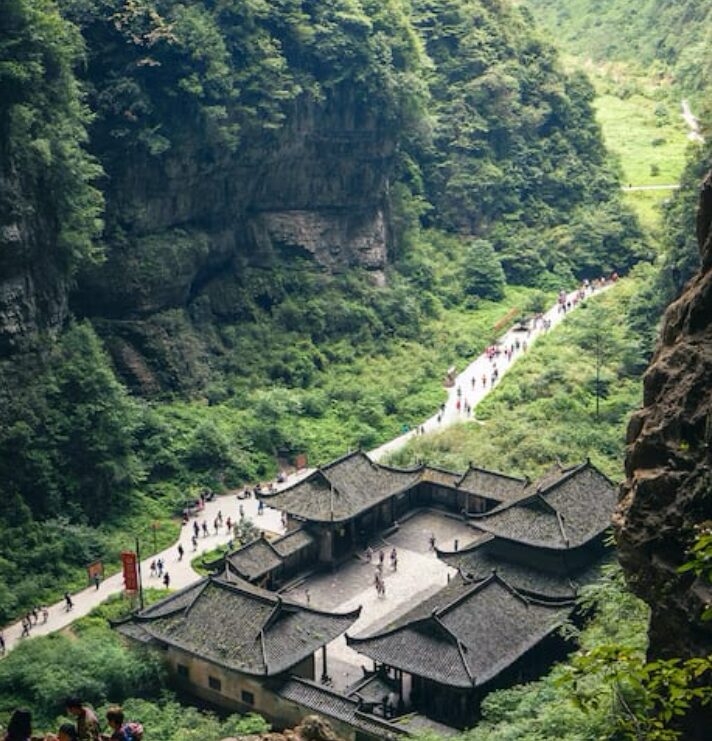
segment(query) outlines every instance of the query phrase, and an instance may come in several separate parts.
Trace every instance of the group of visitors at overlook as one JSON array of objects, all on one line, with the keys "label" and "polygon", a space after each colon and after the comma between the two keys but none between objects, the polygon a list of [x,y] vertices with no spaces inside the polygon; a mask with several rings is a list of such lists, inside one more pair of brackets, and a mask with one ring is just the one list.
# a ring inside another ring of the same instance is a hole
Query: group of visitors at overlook
[{"label": "group of visitors at overlook", "polygon": [[2,737],[2,741],[142,741],[143,729],[140,723],[126,721],[122,707],[117,705],[109,707],[106,713],[106,730],[102,732],[100,722],[95,712],[78,697],[70,697],[65,701],[66,713],[75,719],[74,722],[63,723],[55,734],[38,735],[33,730],[32,713],[26,709],[16,709],[10,718],[7,729]]}]

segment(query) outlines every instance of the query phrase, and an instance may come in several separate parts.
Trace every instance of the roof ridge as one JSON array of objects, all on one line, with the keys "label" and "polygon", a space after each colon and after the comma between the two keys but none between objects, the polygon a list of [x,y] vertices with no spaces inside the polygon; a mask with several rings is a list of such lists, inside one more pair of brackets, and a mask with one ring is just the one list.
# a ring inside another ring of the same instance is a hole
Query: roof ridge
[{"label": "roof ridge", "polygon": [[[554,481],[545,486],[537,486],[537,492],[542,494],[550,491],[552,488],[557,487],[569,479],[577,473],[589,466],[591,466],[590,459],[586,459],[583,463],[570,467],[571,468],[561,470],[561,475]],[[543,476],[538,479],[536,483],[545,477]]]},{"label": "roof ridge", "polygon": [[436,613],[431,616],[446,633],[453,639],[458,650],[458,652],[466,673],[473,687],[476,683],[476,680],[466,659],[464,649],[466,649],[465,645],[460,640],[450,629],[447,625],[445,625]]},{"label": "roof ridge", "polygon": [[437,608],[433,612],[434,615],[439,617],[452,609],[481,588],[485,587],[492,581],[494,574],[486,579],[476,582],[469,582],[469,588],[464,590],[462,593],[456,596],[448,602]]},{"label": "roof ridge", "polygon": [[450,556],[470,553],[475,550],[494,540],[497,536],[491,533],[485,533],[483,536],[479,537],[456,550],[451,551],[447,551],[436,546],[435,551],[437,556]]},{"label": "roof ridge", "polygon": [[566,532],[564,525],[564,516],[555,508],[558,526],[565,544],[568,548],[570,544],[570,540]]},{"label": "roof ridge", "polygon": [[258,637],[260,644],[262,658],[264,666],[264,674],[268,676],[269,670],[269,665],[268,661],[264,629],[260,629]]},{"label": "roof ridge", "polygon": [[470,461],[466,470],[454,486],[459,487],[471,471],[477,471],[513,481],[519,482],[523,484],[526,482],[526,478],[510,475],[494,469],[488,469],[480,466],[476,466],[472,461]]},{"label": "roof ridge", "polygon": [[207,577],[218,585],[228,588],[229,590],[250,596],[260,600],[268,604],[273,604],[277,596],[276,594],[252,584],[237,574],[238,581],[229,581],[214,575]]},{"label": "roof ridge", "polygon": [[355,450],[351,451],[350,450],[341,456],[336,458],[321,466],[317,467],[316,471],[324,471],[350,458],[358,456],[359,457],[365,457],[371,463],[370,459],[360,447]]},{"label": "roof ridge", "polygon": [[[192,583],[152,605],[136,613],[135,617],[140,621],[149,621],[159,617],[166,617],[175,613],[188,609],[202,593],[210,580],[211,576],[204,576],[201,580]],[[177,607],[159,616],[148,615],[144,614],[149,610],[158,607],[159,604],[172,602],[181,596],[194,589],[197,593],[187,607]]]}]

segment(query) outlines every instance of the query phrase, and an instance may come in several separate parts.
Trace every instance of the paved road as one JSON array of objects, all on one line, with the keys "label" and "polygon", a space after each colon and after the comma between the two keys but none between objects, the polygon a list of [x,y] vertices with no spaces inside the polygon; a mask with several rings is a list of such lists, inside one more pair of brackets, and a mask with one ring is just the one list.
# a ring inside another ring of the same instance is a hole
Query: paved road
[{"label": "paved road", "polygon": [[[194,552],[191,542],[193,520],[182,528],[179,540],[169,548],[144,560],[141,564],[144,586],[163,586],[158,578],[151,578],[149,568],[151,561],[160,557],[165,561],[172,589],[183,588],[199,578],[189,564],[194,556],[229,542],[230,535],[224,527],[215,535],[212,525],[219,510],[225,518],[238,519],[238,501],[233,492],[216,498],[213,502],[209,502],[199,520],[206,519],[211,535],[199,539],[198,549]],[[508,363],[503,355],[495,362],[499,372],[499,380],[492,385],[491,378],[493,364],[484,354],[475,359],[457,378],[455,384],[448,392],[444,413],[435,415],[421,424],[426,433],[438,430],[467,419],[463,411],[456,408],[458,386],[462,388],[462,401],[467,400],[474,408],[499,382],[508,369],[524,351],[520,349]],[[118,573],[107,578],[98,589],[91,587],[73,595],[74,608],[67,612],[63,602],[50,606],[48,622],[32,627],[31,636],[43,635],[65,628],[74,620],[87,614],[109,596],[123,591],[123,577]],[[266,506],[263,515],[258,516],[256,499],[242,500],[246,515],[261,529],[277,533],[283,533],[280,512]],[[417,432],[413,431],[400,436],[368,453],[375,460],[402,447]],[[505,345],[510,345],[516,340],[526,340],[529,347],[545,330],[540,325],[530,333],[510,330],[498,340]],[[4,629],[7,650],[12,649],[21,639],[21,625],[18,621]],[[289,476],[283,484],[276,484],[277,490],[290,486],[310,474],[314,469],[307,469]],[[565,318],[556,305],[543,315],[554,326]],[[178,561],[177,544],[183,544],[185,555],[182,561]],[[481,378],[484,373],[488,379],[487,385],[483,387]],[[569,296],[572,300],[578,292],[572,292]],[[473,390],[472,377],[476,382]]]},{"label": "paved road", "polygon": [[642,185],[638,186],[624,186],[620,189],[625,192],[650,191],[656,191],[679,190],[681,186],[677,184]]},{"label": "paved road", "polygon": [[[448,390],[448,395],[443,413],[437,413],[422,423],[421,427],[427,434],[469,419],[462,409],[457,410],[458,388],[462,391],[461,402],[467,401],[474,409],[501,381],[507,371],[525,351],[522,346],[525,341],[529,348],[537,338],[546,332],[542,322],[529,332],[521,332],[511,329],[499,338],[499,343],[505,346],[511,346],[518,340],[521,348],[513,354],[510,362],[503,354],[492,363],[484,352],[472,362],[457,376],[454,386]],[[369,452],[369,456],[374,460],[379,460],[404,446],[410,439],[419,434],[416,428]],[[550,321],[552,328],[564,319],[566,314],[559,311],[558,305],[554,305],[544,315],[544,319]],[[498,379],[492,383],[492,372],[495,365],[499,373]],[[574,291],[567,295],[572,302],[578,291]],[[597,294],[608,287],[596,290]],[[482,381],[483,375],[486,379],[486,386]],[[589,290],[589,296],[594,292]]]},{"label": "paved road", "polygon": [[[239,517],[239,504],[243,505],[246,517],[250,519],[261,529],[277,533],[283,533],[280,512],[266,506],[262,515],[257,515],[257,502],[254,498],[238,501],[233,492],[216,498],[213,502],[206,503],[205,510],[197,520],[200,524],[204,518],[209,526],[209,537],[199,537],[198,547],[195,552],[191,543],[194,519],[182,527],[179,540],[171,547],[142,561],[141,565],[144,587],[162,587],[161,579],[150,577],[150,562],[159,557],[163,559],[170,577],[170,588],[180,589],[195,581],[199,577],[189,563],[195,556],[227,543],[231,536],[223,526],[216,535],[212,526],[218,512],[222,512],[224,518],[231,517],[235,522]],[[123,591],[123,577],[120,572],[107,578],[100,586],[98,590],[93,586],[73,595],[74,608],[68,612],[63,602],[50,606],[48,623],[33,626],[31,636],[43,635],[62,629],[78,618],[87,614],[109,596]],[[21,640],[21,623],[15,623],[5,628],[4,634],[8,651]],[[276,488],[283,488],[297,482],[306,472],[290,475],[283,484],[276,484]],[[177,548],[179,542],[184,547],[185,557],[179,562]]]},{"label": "paved road", "polygon": [[700,143],[704,143],[704,138],[701,133],[698,119],[694,115],[691,110],[688,100],[683,99],[681,103],[682,112],[682,116],[689,129],[688,139]]}]

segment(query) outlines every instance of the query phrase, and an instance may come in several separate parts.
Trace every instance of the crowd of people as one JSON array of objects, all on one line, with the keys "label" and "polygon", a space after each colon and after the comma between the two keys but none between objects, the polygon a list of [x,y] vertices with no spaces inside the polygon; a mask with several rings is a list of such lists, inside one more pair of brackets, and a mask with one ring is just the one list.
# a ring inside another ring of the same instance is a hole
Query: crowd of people
[{"label": "crowd of people", "polygon": [[[380,598],[385,598],[386,594],[386,587],[384,579],[385,557],[385,551],[381,548],[378,553],[374,575],[374,584],[377,594]],[[397,550],[394,546],[390,552],[389,558],[391,571],[395,573],[398,568],[398,555]],[[371,546],[367,546],[365,553],[365,560],[367,564],[373,563],[375,554]]]},{"label": "crowd of people", "polygon": [[69,697],[65,702],[66,711],[75,721],[61,724],[57,732],[38,736],[34,731],[31,711],[22,708],[15,710],[2,737],[3,741],[143,741],[143,728],[140,723],[126,720],[122,707],[116,705],[109,707],[106,713],[106,731],[102,732],[99,720],[95,712],[78,697]]}]

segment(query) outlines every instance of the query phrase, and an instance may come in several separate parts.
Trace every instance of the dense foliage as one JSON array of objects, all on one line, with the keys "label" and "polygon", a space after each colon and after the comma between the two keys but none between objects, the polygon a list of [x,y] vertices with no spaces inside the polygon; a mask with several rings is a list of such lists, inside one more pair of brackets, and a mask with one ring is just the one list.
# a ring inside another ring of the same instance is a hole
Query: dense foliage
[{"label": "dense foliage", "polygon": [[0,7],[0,27],[4,30],[0,39],[0,175],[4,184],[0,191],[0,226],[11,231],[2,235],[3,248],[13,242],[12,230],[26,230],[29,224],[44,220],[51,224],[50,232],[44,235],[45,242],[36,248],[57,251],[49,257],[69,272],[84,260],[97,258],[95,239],[101,226],[102,196],[93,184],[102,170],[85,149],[90,114],[84,103],[79,85],[74,72],[83,54],[83,41],[76,28],[61,17],[53,0],[5,0]]},{"label": "dense foliage", "polygon": [[[111,564],[135,534],[146,536],[150,522],[175,513],[198,486],[222,487],[273,474],[277,459],[305,451],[317,463],[355,446],[370,448],[420,420],[440,402],[443,370],[478,351],[491,339],[495,323],[524,304],[531,292],[510,284],[536,284],[548,290],[573,284],[573,277],[629,267],[642,252],[633,216],[622,207],[591,111],[592,89],[581,76],[567,76],[525,15],[505,2],[477,0],[303,2],[131,0],[48,0],[38,4],[15,0],[6,6],[15,35],[3,47],[3,75],[12,73],[9,121],[26,111],[36,130],[5,137],[18,156],[57,148],[56,164],[69,180],[58,191],[75,205],[56,206],[69,218],[81,220],[72,254],[91,258],[100,200],[93,181],[101,170],[80,145],[85,142],[111,176],[116,161],[166,159],[188,142],[199,141],[205,158],[248,157],[255,147],[266,147],[286,127],[297,100],[310,99],[317,105],[353,105],[358,116],[377,116],[400,145],[391,179],[396,261],[385,288],[377,288],[356,271],[330,277],[292,257],[257,266],[247,260],[184,307],[161,312],[141,348],[155,360],[158,387],[176,389],[184,398],[150,405],[133,401],[119,383],[92,326],[77,323],[28,364],[5,367],[2,415],[0,485],[1,514],[0,615],[5,618],[82,581],[81,567],[98,556]],[[158,291],[174,252],[206,250],[190,232],[152,234],[127,280]],[[114,193],[107,204],[106,249],[121,250],[134,214],[122,211],[124,200]],[[163,526],[158,537],[165,543],[173,529]]]},{"label": "dense foliage", "polygon": [[400,3],[342,0],[327,3],[284,0],[269,3],[258,0],[229,0],[217,3],[200,0],[179,3],[174,0],[58,0],[67,18],[75,22],[87,40],[91,107],[96,111],[95,138],[103,157],[124,156],[126,147],[160,155],[186,138],[202,135],[204,143],[232,149],[248,146],[254,133],[280,129],[294,100],[304,94],[321,100],[345,82],[359,101],[384,111],[394,123],[413,106],[413,91],[420,89],[415,74],[420,62],[420,49]]},{"label": "dense foliage", "polygon": [[616,174],[606,165],[606,155],[592,111],[593,89],[582,74],[564,75],[554,48],[541,38],[530,17],[507,2],[482,2],[478,0],[424,0],[414,3],[414,22],[422,35],[433,66],[430,83],[433,136],[415,152],[424,176],[423,194],[434,207],[429,221],[450,230],[487,236],[500,254],[509,281],[540,285],[550,275],[554,283],[572,276],[593,276],[627,268],[640,256],[639,235],[632,215],[621,205]]},{"label": "dense foliage", "polygon": [[555,33],[558,41],[576,52],[592,56],[597,61],[624,60],[637,63],[642,67],[654,66],[661,73],[672,71],[682,88],[690,94],[701,95],[708,86],[711,58],[708,52],[712,46],[712,8],[707,3],[694,0],[578,0],[527,0],[537,18]]}]

